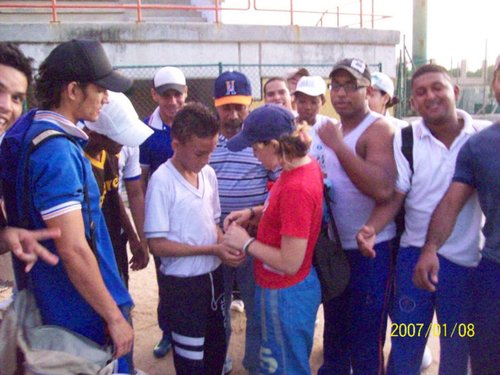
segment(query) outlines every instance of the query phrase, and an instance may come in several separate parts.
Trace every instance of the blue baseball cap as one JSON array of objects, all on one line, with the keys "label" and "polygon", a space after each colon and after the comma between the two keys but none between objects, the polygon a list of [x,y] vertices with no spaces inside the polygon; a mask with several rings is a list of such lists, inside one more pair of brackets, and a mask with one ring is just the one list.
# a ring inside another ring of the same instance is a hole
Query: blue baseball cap
[{"label": "blue baseball cap", "polygon": [[242,126],[242,130],[227,142],[228,149],[235,152],[251,146],[257,142],[269,141],[274,139],[278,140],[281,136],[291,134],[295,129],[295,117],[291,112],[281,106],[273,104],[267,104],[252,111],[244,121]]},{"label": "blue baseball cap", "polygon": [[214,86],[214,105],[217,107],[227,104],[242,104],[248,106],[252,100],[252,93],[250,81],[244,74],[236,71],[226,71],[220,75],[215,81]]}]

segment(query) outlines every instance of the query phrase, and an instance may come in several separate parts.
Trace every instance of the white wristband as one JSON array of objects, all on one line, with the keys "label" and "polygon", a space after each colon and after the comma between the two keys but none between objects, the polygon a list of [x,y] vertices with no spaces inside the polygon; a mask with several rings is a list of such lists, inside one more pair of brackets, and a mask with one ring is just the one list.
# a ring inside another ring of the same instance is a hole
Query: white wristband
[{"label": "white wristband", "polygon": [[248,250],[250,245],[256,240],[254,237],[250,237],[245,243],[242,248],[242,250],[245,254],[246,255],[248,254]]}]

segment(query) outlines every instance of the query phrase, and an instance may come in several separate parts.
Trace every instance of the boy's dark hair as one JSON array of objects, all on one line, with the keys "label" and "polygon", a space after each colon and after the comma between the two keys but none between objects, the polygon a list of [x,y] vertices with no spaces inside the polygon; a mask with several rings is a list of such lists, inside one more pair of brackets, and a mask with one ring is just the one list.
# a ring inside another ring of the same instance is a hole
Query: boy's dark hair
[{"label": "boy's dark hair", "polygon": [[443,67],[439,65],[435,64],[427,64],[420,66],[413,74],[411,78],[411,87],[413,87],[414,81],[421,76],[428,73],[441,73],[446,76],[446,77],[451,83],[451,78],[448,71]]},{"label": "boy's dark hair", "polygon": [[171,132],[172,139],[177,139],[182,144],[186,143],[193,136],[200,138],[214,137],[219,132],[220,126],[216,118],[207,107],[199,103],[189,103],[180,110],[176,115],[173,121]]},{"label": "boy's dark hair", "polygon": [[17,46],[12,43],[6,42],[0,42],[0,64],[8,66],[18,70],[23,73],[26,77],[28,84],[28,88],[32,82],[32,67],[33,59],[25,56],[20,50]]}]

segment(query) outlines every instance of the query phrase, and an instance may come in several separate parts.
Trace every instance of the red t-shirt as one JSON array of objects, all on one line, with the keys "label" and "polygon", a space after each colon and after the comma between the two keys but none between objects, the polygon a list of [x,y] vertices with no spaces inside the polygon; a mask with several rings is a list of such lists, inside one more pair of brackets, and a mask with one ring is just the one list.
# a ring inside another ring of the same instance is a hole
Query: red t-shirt
[{"label": "red t-shirt", "polygon": [[303,280],[310,272],[314,248],[320,231],[322,212],[322,200],[323,176],[317,161],[313,160],[307,164],[289,171],[283,171],[271,190],[264,207],[264,211],[258,227],[256,240],[279,249],[281,245],[281,236],[287,236],[308,239],[307,247],[303,263],[295,275],[287,275],[274,269],[257,259],[255,261],[255,278],[258,285],[265,288],[274,289],[289,287]]}]

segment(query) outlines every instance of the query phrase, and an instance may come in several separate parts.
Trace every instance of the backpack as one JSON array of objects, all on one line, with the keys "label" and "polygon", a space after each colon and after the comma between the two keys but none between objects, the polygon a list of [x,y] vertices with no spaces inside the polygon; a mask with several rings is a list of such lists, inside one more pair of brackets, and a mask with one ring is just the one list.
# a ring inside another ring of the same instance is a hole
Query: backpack
[{"label": "backpack", "polygon": [[[43,129],[32,137],[30,143],[26,145],[26,137],[34,119],[37,109],[33,109],[21,117],[6,133],[0,148],[0,180],[5,207],[8,214],[7,221],[9,225],[29,229],[35,229],[29,213],[31,209],[30,194],[26,191],[29,187],[28,161],[31,154],[45,142],[56,137],[63,137],[77,145],[76,139],[65,133],[50,127]],[[88,216],[90,227],[90,235],[86,237],[90,247],[95,255],[96,251],[95,226],[90,215],[90,205],[88,194],[87,184],[84,184],[83,195],[88,208]],[[13,264],[16,271],[16,282],[20,290],[27,286],[25,274],[22,270],[23,264],[15,260]],[[32,213],[38,215],[40,213]]]},{"label": "backpack", "polygon": [[[0,326],[0,337],[2,342],[0,346],[0,358],[3,366],[0,370],[0,374],[14,374],[16,363],[15,350],[18,345],[25,357],[25,367],[31,373],[70,374],[112,374],[115,364],[112,360],[110,347],[103,348],[89,339],[62,327],[43,325],[34,295],[31,291],[33,287],[31,277],[22,271],[21,262],[13,261],[16,268],[16,280],[19,291],[6,313],[5,321]],[[28,213],[31,209],[29,186],[29,156],[45,142],[56,137],[64,137],[76,144],[77,140],[67,134],[50,127],[43,129],[32,137],[31,141],[26,146],[26,137],[36,113],[35,109],[22,116],[6,134],[0,149],[0,177],[5,195],[9,224],[32,230],[33,224]],[[90,206],[86,182],[83,193],[88,208],[90,228],[90,236],[87,240],[92,251],[96,253],[94,224],[90,216]]]}]

